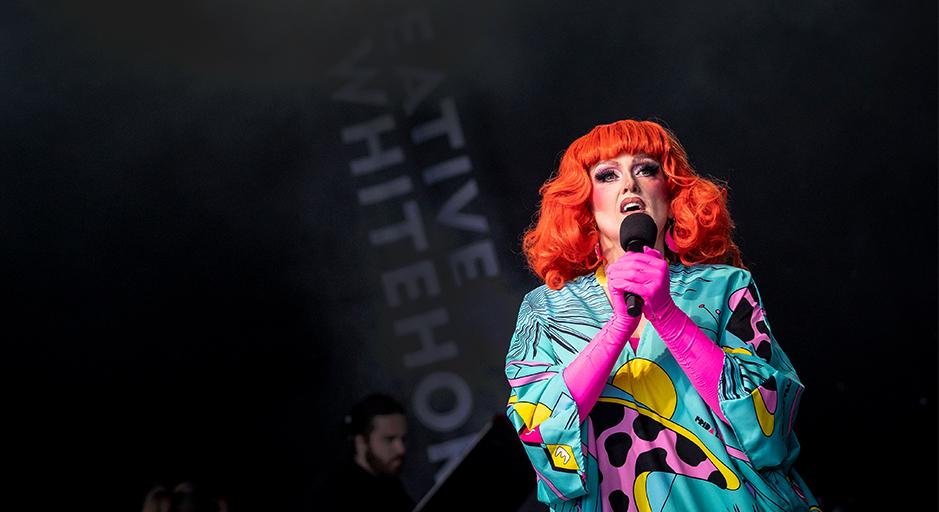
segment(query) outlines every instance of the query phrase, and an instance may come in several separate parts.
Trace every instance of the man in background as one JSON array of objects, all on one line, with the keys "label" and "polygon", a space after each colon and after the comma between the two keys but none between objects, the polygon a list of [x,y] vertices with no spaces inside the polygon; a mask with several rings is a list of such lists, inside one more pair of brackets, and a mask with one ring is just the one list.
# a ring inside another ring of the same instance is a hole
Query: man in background
[{"label": "man in background", "polygon": [[404,408],[398,401],[387,395],[377,393],[366,396],[352,407],[344,420],[347,435],[352,445],[352,456],[339,468],[322,498],[330,497],[336,504],[341,504],[349,510],[411,511],[415,504],[404,488],[398,476],[406,453],[405,438],[407,431],[407,421]]}]

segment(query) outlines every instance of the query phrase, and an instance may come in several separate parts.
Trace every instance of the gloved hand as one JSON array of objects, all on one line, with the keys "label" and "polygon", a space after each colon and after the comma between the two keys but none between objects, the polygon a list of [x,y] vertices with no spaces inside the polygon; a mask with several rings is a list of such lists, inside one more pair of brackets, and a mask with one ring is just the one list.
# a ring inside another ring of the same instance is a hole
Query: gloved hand
[{"label": "gloved hand", "polygon": [[[613,314],[610,320],[615,325],[625,328],[629,325],[633,326],[626,335],[631,334],[638,324],[639,318],[628,315],[625,297],[628,287],[636,287],[636,275],[644,271],[642,269],[652,258],[640,253],[626,253],[638,257],[644,257],[640,260],[625,256],[621,257],[611,264],[606,266],[604,270],[607,281],[607,288],[610,294],[610,298]],[[667,262],[666,264],[666,278],[667,280]],[[666,280],[666,295],[668,287]]]},{"label": "gloved hand", "polygon": [[668,263],[657,250],[645,246],[643,253],[628,252],[607,268],[608,287],[633,293],[643,298],[643,313],[655,329],[703,399],[722,420],[727,421],[720,409],[718,391],[725,354],[713,341],[709,339],[671,299]]},{"label": "gloved hand", "polygon": [[[644,299],[643,314],[654,326],[656,321],[677,308],[669,293],[670,289],[668,263],[656,249],[645,247],[643,253],[627,252],[615,262],[605,268],[609,290],[618,289],[620,296],[627,291],[640,296]],[[625,301],[623,301],[623,314],[625,314]],[[614,312],[616,308],[614,303]]]}]

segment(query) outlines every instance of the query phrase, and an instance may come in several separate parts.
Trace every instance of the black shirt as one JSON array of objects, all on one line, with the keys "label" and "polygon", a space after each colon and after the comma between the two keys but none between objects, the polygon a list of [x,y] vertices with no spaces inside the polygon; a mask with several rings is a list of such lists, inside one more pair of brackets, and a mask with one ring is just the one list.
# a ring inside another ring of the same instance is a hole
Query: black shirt
[{"label": "black shirt", "polygon": [[351,461],[337,469],[336,473],[327,479],[328,485],[321,490],[317,500],[330,504],[335,510],[352,511],[359,511],[378,510],[392,512],[411,512],[416,504],[406,491],[399,478],[388,476],[381,476],[370,473],[355,463]]}]

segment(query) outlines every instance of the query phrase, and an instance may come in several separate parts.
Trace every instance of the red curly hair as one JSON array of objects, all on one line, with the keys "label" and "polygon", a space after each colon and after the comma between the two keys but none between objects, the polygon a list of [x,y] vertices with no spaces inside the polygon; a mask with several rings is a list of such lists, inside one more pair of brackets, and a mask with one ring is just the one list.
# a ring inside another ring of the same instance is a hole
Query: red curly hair
[{"label": "red curly hair", "polygon": [[660,162],[667,180],[671,214],[674,218],[673,237],[678,253],[666,249],[666,257],[672,262],[680,261],[687,265],[702,263],[720,263],[743,267],[738,248],[730,237],[734,226],[727,207],[725,188],[699,175],[691,168],[684,150],[673,134],[655,122],[647,121],[623,120],[609,124],[597,126],[571,144],[562,157],[558,171],[539,189],[542,199],[537,221],[524,235],[523,246],[530,267],[551,289],[560,289],[567,281],[595,270],[602,262],[595,250],[599,235],[591,205],[592,184],[588,170],[597,163],[624,154],[643,154]]}]

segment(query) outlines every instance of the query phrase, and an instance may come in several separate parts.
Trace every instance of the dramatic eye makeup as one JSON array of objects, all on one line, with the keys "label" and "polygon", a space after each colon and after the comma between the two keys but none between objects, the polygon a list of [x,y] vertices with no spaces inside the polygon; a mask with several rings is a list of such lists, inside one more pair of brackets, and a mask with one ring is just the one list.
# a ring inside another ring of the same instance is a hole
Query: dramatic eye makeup
[{"label": "dramatic eye makeup", "polygon": [[604,183],[609,182],[615,181],[617,178],[617,172],[614,168],[608,167],[601,167],[594,172],[594,177],[595,181]]},{"label": "dramatic eye makeup", "polygon": [[646,162],[641,162],[634,167],[634,175],[637,176],[652,177],[658,175],[660,168],[660,164],[654,161],[644,161]]}]

